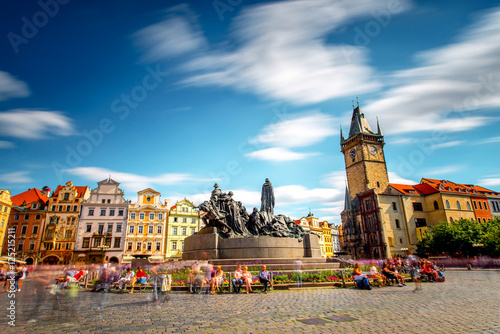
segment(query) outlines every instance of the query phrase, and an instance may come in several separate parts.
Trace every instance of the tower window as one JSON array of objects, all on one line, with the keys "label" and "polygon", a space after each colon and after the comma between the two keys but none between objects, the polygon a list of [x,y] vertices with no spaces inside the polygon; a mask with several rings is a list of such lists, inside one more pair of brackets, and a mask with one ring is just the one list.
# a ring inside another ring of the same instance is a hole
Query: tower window
[{"label": "tower window", "polygon": [[377,180],[377,187],[380,187],[380,184]]},{"label": "tower window", "polygon": [[450,204],[448,200],[446,200],[446,208],[449,209],[450,209]]},{"label": "tower window", "polygon": [[456,201],[458,211],[459,210],[461,210],[461,207],[459,201]]},{"label": "tower window", "polygon": [[434,208],[435,210],[439,210],[439,206],[437,201],[434,201]]},{"label": "tower window", "polygon": [[400,223],[399,219],[397,219],[395,220],[396,226],[397,227],[395,228],[400,229]]},{"label": "tower window", "polygon": [[392,202],[392,206],[394,211],[397,211],[397,207],[396,202]]},{"label": "tower window", "polygon": [[414,202],[413,205],[413,210],[416,211],[423,211],[423,208],[422,203],[416,202]]}]

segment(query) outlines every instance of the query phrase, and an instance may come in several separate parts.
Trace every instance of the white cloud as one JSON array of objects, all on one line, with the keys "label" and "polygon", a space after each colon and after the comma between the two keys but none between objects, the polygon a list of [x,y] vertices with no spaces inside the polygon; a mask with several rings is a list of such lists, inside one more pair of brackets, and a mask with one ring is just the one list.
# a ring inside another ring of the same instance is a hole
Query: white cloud
[{"label": "white cloud", "polygon": [[383,94],[382,98],[371,103],[364,108],[370,115],[377,115],[381,118],[392,120],[384,126],[384,133],[404,133],[433,130],[446,132],[463,131],[483,126],[495,119],[486,115],[478,115],[478,109],[495,108],[500,107],[500,87],[498,80],[500,72],[500,8],[495,8],[483,16],[453,43],[439,48],[418,54],[419,66],[394,73],[393,77],[395,85]]},{"label": "white cloud", "polygon": [[[203,86],[207,85],[228,86],[240,91],[247,91],[261,95],[271,99],[288,101],[295,104],[306,104],[317,103],[337,97],[373,91],[379,88],[380,84],[374,77],[372,69],[367,65],[366,48],[356,46],[326,43],[327,37],[336,29],[355,19],[370,16],[374,11],[385,10],[389,5],[384,1],[367,0],[351,1],[325,0],[306,1],[295,0],[258,5],[247,8],[233,21],[234,33],[238,47],[231,49],[218,49],[200,56],[186,64],[185,69],[193,72],[192,76],[185,80],[186,84]],[[405,6],[404,1],[399,3],[401,12]]]},{"label": "white cloud", "polygon": [[4,112],[0,112],[0,135],[7,137],[14,137],[26,139],[33,139],[44,138],[49,134],[63,136],[68,136],[76,133],[73,127],[71,119],[58,111],[45,111],[21,109],[16,109]]},{"label": "white cloud", "polygon": [[0,176],[0,182],[3,182],[8,184],[23,183],[29,183],[33,182],[33,179],[29,176],[30,172],[28,171],[16,171],[18,172],[5,173],[1,173]]},{"label": "white cloud", "polygon": [[494,143],[500,142],[500,136],[498,137],[493,137],[485,139],[480,141],[479,144],[483,144]]},{"label": "white cloud", "polygon": [[0,149],[12,149],[16,147],[12,142],[6,141],[1,141],[0,139]]},{"label": "white cloud", "polygon": [[162,21],[142,29],[134,35],[137,44],[147,50],[145,57],[147,60],[156,61],[165,58],[178,56],[206,48],[206,41],[201,31],[196,28],[196,20],[193,14],[189,10],[187,5],[181,5],[170,9],[166,18]]},{"label": "white cloud", "polygon": [[321,154],[319,153],[301,153],[292,151],[286,148],[276,147],[264,149],[245,154],[246,157],[254,159],[272,161],[286,161],[301,160],[313,156]]},{"label": "white cloud", "polygon": [[318,112],[312,112],[310,113],[296,115],[292,118],[284,120],[280,122],[268,125],[264,128],[258,136],[250,140],[250,144],[260,144],[272,146],[287,147],[306,147],[320,142],[328,137],[338,133],[334,124],[334,118],[328,115]]},{"label": "white cloud", "polygon": [[490,178],[485,178],[478,181],[479,185],[484,186],[500,186],[500,177],[492,177]]},{"label": "white cloud", "polygon": [[0,70],[0,101],[7,100],[11,98],[28,97],[30,93],[28,86],[22,81],[18,80],[10,75],[9,73]]},{"label": "white cloud", "polygon": [[457,146],[465,142],[463,141],[449,141],[451,142],[446,142],[432,145],[430,148],[432,150],[443,148],[445,148]]},{"label": "white cloud", "polygon": [[120,183],[122,187],[128,191],[135,192],[142,190],[149,187],[154,188],[156,186],[166,186],[179,184],[185,182],[200,182],[217,181],[213,179],[202,179],[194,177],[190,174],[174,173],[167,173],[156,176],[146,176],[128,173],[113,171],[105,168],[95,167],[79,167],[65,170],[64,172],[74,175],[80,176],[90,181],[98,182],[111,176],[111,178]]},{"label": "white cloud", "polygon": [[413,185],[420,183],[413,180],[407,179],[406,179],[402,177],[398,174],[395,172],[393,172],[389,171],[388,174],[390,183],[402,184],[406,184]]},{"label": "white cloud", "polygon": [[440,176],[440,178],[442,178],[446,179],[446,175],[449,174],[454,173],[458,171],[463,170],[464,166],[456,165],[453,165],[449,166],[437,167],[431,170],[421,172],[423,173],[421,174],[425,176],[423,177],[432,176]]}]

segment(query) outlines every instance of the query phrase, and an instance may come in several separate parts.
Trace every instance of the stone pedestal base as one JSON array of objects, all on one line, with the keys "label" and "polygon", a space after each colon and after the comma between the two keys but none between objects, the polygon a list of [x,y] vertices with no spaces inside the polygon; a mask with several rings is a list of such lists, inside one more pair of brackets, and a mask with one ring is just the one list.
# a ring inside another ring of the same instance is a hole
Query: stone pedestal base
[{"label": "stone pedestal base", "polygon": [[321,258],[321,252],[319,246],[319,238],[315,235],[305,235],[303,241],[301,242],[294,238],[282,238],[262,236],[260,237],[236,238],[222,239],[217,233],[215,227],[206,227],[196,234],[185,239],[184,248],[182,256],[182,260],[204,260],[227,259],[268,259],[277,258],[281,259],[288,258],[292,259],[309,258]]}]

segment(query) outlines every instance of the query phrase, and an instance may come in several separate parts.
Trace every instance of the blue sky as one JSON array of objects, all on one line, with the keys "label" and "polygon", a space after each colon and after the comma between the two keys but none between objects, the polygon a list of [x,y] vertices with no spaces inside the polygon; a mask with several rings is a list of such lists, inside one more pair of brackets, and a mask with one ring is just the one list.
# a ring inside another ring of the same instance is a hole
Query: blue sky
[{"label": "blue sky", "polygon": [[339,144],[339,124],[348,132],[352,101],[359,97],[361,107],[373,128],[378,117],[385,136],[385,152],[391,183],[418,182],[423,176],[500,189],[499,151],[500,61],[500,2],[496,1],[329,1],[325,0],[272,2],[239,0],[201,1],[43,1],[37,2],[6,2],[1,5],[0,102],[0,186],[16,194],[32,187],[56,186],[72,179],[75,185],[96,186],[96,182],[110,175],[122,185],[127,197],[135,202],[137,190],[151,187],[174,201],[186,197],[197,204],[207,198],[214,182],[243,202],[249,211],[260,203],[260,189],[267,176],[274,185],[278,212],[298,219],[311,209],[317,217],[339,224],[343,201],[346,174]]}]

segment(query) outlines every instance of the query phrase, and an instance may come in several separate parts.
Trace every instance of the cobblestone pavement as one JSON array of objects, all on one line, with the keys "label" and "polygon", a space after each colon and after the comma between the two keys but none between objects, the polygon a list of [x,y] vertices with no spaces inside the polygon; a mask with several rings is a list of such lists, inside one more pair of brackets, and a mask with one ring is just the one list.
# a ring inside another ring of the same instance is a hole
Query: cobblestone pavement
[{"label": "cobblestone pavement", "polygon": [[[185,293],[171,293],[171,300],[159,307],[147,306],[147,299],[152,293],[118,294],[114,293],[107,294],[103,310],[95,310],[103,301],[104,293],[94,293],[82,291],[75,297],[67,295],[58,304],[52,299],[47,299],[38,315],[38,321],[34,323],[27,322],[31,308],[28,301],[32,298],[29,292],[30,281],[26,282],[22,292],[16,296],[16,327],[8,326],[6,317],[9,300],[6,293],[0,294],[0,304],[5,315],[0,326],[1,333],[116,333],[121,332],[172,333],[378,333],[500,333],[500,271],[446,271],[446,283],[424,283],[422,292],[413,293],[414,286],[375,288],[370,291],[352,289],[326,288],[297,289],[286,291],[274,291],[267,295],[260,292],[251,294],[194,295]],[[326,318],[334,315],[340,315],[356,318],[351,321],[339,322]],[[310,325],[298,320],[314,318],[324,320],[324,324]]]}]

